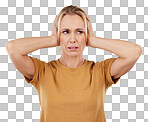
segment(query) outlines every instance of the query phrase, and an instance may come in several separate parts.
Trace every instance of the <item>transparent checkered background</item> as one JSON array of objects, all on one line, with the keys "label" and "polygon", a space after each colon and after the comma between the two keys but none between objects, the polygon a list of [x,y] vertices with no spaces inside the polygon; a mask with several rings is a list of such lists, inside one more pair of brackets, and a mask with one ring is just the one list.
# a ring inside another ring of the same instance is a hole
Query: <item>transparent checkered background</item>
[{"label": "transparent checkered background", "polygon": [[[12,63],[7,53],[5,46],[8,41],[15,39],[29,37],[33,37],[50,36],[52,31],[53,23],[55,17],[60,11],[64,7],[72,4],[82,8],[90,17],[95,35],[99,37],[124,40],[132,42],[140,45],[143,49],[142,55],[134,66],[129,72],[122,76],[118,83],[111,86],[108,90],[106,94],[105,101],[105,107],[104,108],[107,122],[148,122],[148,0],[72,0],[10,0],[0,0],[0,122],[39,122],[40,118],[40,107],[38,95],[35,89],[32,85],[27,83],[24,79],[22,74],[18,71]],[[104,50],[96,48],[86,47],[83,54],[86,59],[95,61],[100,61],[104,60],[108,58],[112,58],[117,57],[116,55]],[[47,48],[40,49],[29,54],[28,55],[38,58],[47,62],[60,58],[60,53],[58,53],[58,47]]]}]

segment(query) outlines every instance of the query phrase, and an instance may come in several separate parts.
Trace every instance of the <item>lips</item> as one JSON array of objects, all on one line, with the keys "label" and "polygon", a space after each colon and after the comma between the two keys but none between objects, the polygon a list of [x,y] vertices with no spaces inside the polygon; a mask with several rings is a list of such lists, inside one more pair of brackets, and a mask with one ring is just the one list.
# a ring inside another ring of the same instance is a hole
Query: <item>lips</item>
[{"label": "lips", "polygon": [[77,49],[79,47],[73,46],[67,48],[71,49]]}]

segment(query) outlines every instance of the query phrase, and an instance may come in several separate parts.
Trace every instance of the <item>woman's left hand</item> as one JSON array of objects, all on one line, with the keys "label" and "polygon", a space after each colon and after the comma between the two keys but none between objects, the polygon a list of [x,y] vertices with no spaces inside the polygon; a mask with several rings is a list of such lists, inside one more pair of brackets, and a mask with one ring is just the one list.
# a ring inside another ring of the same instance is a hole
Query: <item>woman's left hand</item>
[{"label": "woman's left hand", "polygon": [[87,21],[88,23],[88,28],[87,41],[86,46],[91,46],[93,44],[91,44],[93,40],[90,40],[94,37],[96,36],[94,35],[92,26],[91,21]]}]

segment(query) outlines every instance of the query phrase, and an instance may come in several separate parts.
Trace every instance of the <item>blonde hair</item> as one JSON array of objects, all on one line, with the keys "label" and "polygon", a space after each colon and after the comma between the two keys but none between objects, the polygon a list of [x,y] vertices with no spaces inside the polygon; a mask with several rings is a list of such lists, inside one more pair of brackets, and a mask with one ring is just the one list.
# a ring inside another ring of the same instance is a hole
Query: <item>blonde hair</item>
[{"label": "blonde hair", "polygon": [[91,22],[90,21],[89,17],[85,12],[85,11],[81,9],[81,8],[76,6],[70,5],[71,6],[67,6],[62,9],[57,16],[56,21],[55,19],[56,23],[56,31],[58,38],[57,36],[59,45],[60,43],[60,25],[62,18],[66,15],[78,15],[83,19],[85,27],[85,31],[86,43],[87,41],[87,36],[89,32],[88,29],[88,22],[87,21]]}]

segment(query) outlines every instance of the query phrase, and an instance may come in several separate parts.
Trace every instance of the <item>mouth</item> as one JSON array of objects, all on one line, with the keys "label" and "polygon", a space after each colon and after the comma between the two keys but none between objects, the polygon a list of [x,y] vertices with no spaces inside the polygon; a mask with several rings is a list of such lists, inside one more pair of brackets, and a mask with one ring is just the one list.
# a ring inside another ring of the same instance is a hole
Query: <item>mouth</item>
[{"label": "mouth", "polygon": [[79,48],[77,47],[68,47],[68,49],[72,51],[75,51]]}]

